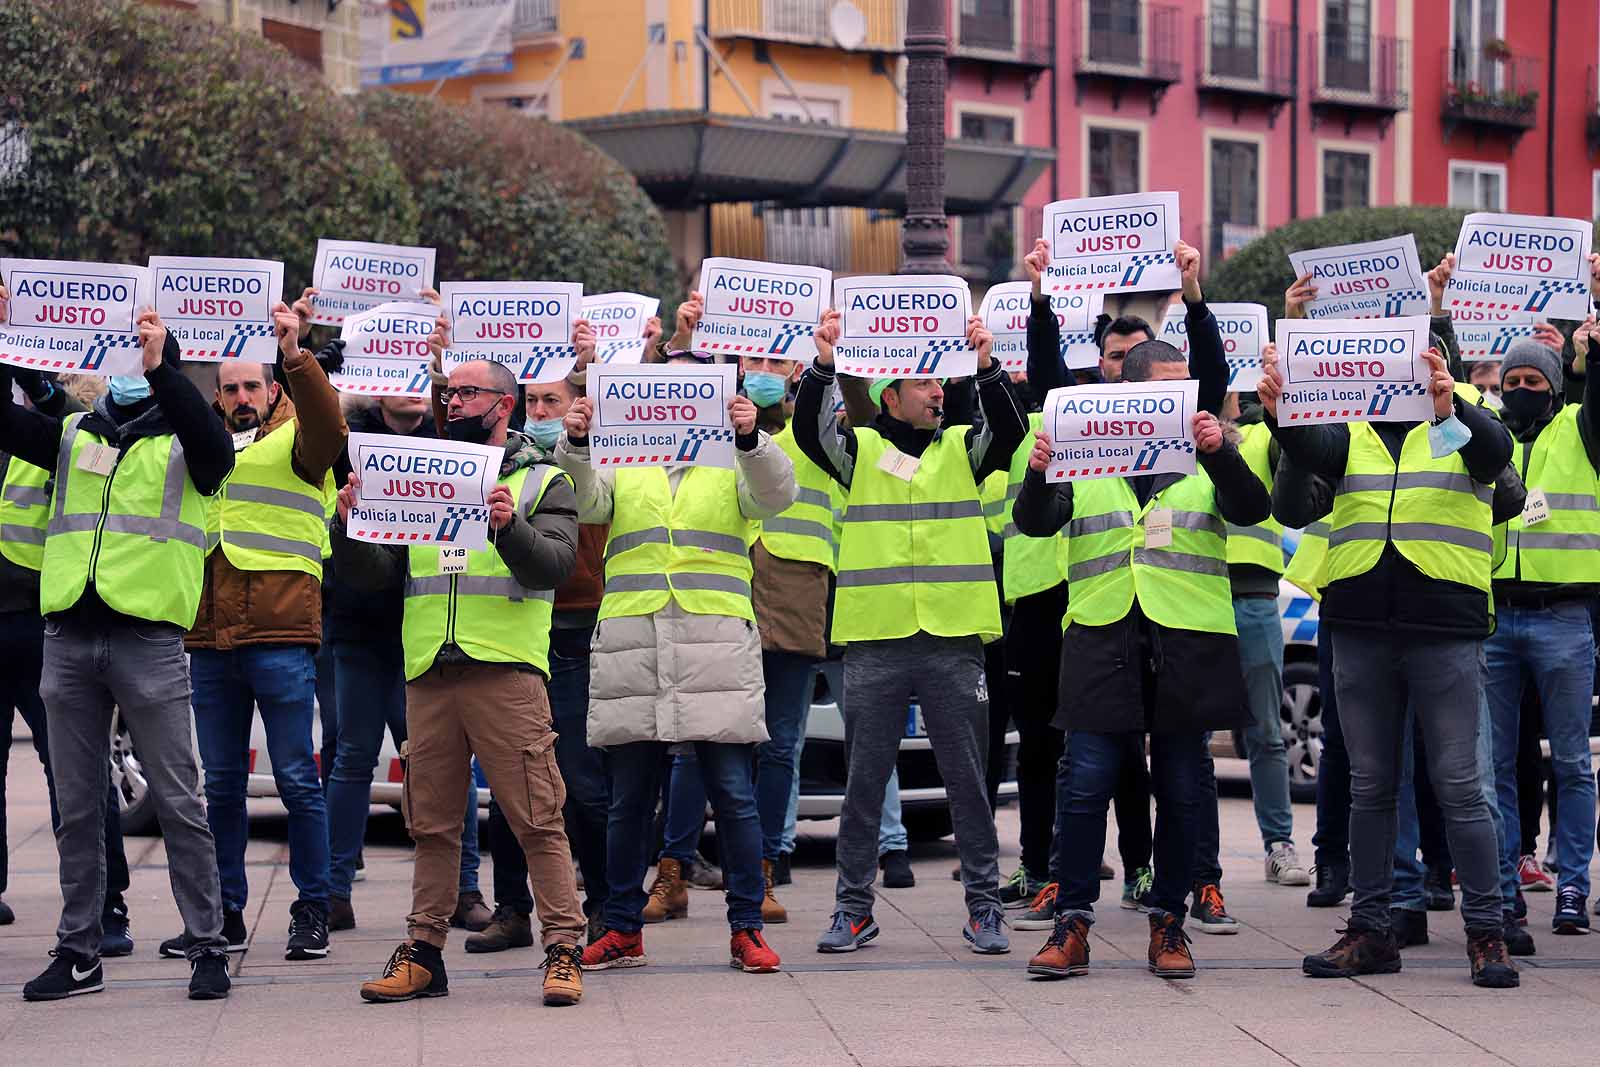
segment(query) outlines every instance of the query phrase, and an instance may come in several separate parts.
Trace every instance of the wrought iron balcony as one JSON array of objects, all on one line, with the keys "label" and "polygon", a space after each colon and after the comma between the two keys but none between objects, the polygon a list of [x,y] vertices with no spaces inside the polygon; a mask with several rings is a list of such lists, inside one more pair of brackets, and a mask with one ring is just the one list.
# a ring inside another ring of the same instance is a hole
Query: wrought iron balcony
[{"label": "wrought iron balcony", "polygon": [[1080,103],[1085,85],[1099,84],[1110,87],[1114,107],[1120,106],[1121,93],[1128,87],[1146,87],[1150,92],[1152,114],[1167,88],[1182,77],[1179,45],[1181,12],[1179,7],[1114,0],[1076,0],[1073,6],[1074,70]]},{"label": "wrought iron balcony", "polygon": [[1408,41],[1392,37],[1309,34],[1308,38],[1311,67],[1311,108],[1314,121],[1331,116],[1342,116],[1347,133],[1359,117],[1376,118],[1383,127],[1397,114],[1409,107],[1409,94],[1405,88],[1409,56]]},{"label": "wrought iron balcony", "polygon": [[[710,0],[708,33],[713,38],[741,38],[829,48],[841,48],[846,44],[835,39],[830,17],[837,0]],[[904,50],[906,0],[850,0],[865,18],[865,33],[862,42],[852,49],[872,53],[898,53]]]},{"label": "wrought iron balcony", "polygon": [[1278,22],[1239,21],[1228,16],[1197,16],[1195,48],[1199,90],[1203,93],[1228,98],[1237,110],[1242,102],[1261,101],[1278,105],[1293,99],[1296,93],[1293,29],[1290,25]]},{"label": "wrought iron balcony", "polygon": [[559,29],[559,0],[515,0],[512,31],[514,39],[551,36],[557,34]]},{"label": "wrought iron balcony", "polygon": [[1536,125],[1542,64],[1537,58],[1516,56],[1504,51],[1476,53],[1448,50],[1443,53],[1445,82],[1441,115],[1447,140],[1457,128],[1469,128],[1480,138],[1486,133],[1508,133],[1514,140]]},{"label": "wrought iron balcony", "polygon": [[1038,70],[1052,66],[1054,51],[1054,4],[1046,0],[966,0],[958,8],[958,15],[952,28],[951,51],[955,56],[1012,64]]}]

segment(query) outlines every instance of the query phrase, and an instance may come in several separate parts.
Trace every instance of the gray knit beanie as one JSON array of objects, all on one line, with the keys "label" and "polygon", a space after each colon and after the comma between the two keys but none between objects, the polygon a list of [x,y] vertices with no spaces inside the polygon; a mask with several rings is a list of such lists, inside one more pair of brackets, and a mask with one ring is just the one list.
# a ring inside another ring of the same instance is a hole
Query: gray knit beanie
[{"label": "gray knit beanie", "polygon": [[1513,343],[1501,363],[1500,371],[1502,387],[1507,374],[1514,369],[1530,367],[1544,376],[1549,383],[1552,391],[1559,392],[1563,384],[1563,370],[1560,356],[1546,345],[1534,340],[1525,338]]}]

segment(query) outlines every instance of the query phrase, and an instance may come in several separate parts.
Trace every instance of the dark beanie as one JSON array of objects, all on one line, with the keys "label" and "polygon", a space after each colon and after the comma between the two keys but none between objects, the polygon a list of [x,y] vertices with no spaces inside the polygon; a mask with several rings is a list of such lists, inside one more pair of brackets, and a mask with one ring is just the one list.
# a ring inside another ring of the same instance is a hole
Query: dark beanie
[{"label": "dark beanie", "polygon": [[1551,390],[1559,392],[1563,384],[1563,370],[1560,356],[1547,345],[1525,337],[1511,344],[1507,355],[1502,359],[1500,371],[1502,387],[1507,374],[1514,369],[1529,367],[1543,375],[1549,383]]}]

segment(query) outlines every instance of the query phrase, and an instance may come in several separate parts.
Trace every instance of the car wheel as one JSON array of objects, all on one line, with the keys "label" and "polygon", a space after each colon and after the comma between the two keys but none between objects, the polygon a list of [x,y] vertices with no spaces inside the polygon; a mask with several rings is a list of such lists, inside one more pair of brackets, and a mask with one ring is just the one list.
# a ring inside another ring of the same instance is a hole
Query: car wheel
[{"label": "car wheel", "polygon": [[148,781],[133,746],[131,736],[118,711],[112,724],[110,766],[112,782],[118,794],[121,827],[124,834],[133,835],[155,833],[159,826]]},{"label": "car wheel", "polygon": [[1313,662],[1299,661],[1285,664],[1283,676],[1282,726],[1289,767],[1291,794],[1294,800],[1304,802],[1313,801],[1324,743],[1321,698],[1317,665]]},{"label": "car wheel", "polygon": [[903,822],[910,840],[918,842],[930,842],[939,840],[953,833],[952,817],[948,809],[937,809],[924,811],[907,811],[903,813]]}]

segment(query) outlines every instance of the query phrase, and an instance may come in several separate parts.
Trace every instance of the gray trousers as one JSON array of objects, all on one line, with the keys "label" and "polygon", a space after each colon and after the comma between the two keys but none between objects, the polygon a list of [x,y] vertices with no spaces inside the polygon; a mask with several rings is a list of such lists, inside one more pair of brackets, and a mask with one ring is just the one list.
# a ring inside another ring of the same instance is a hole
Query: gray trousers
[{"label": "gray trousers", "polygon": [[978,637],[944,638],[922,633],[903,639],[851,643],[844,654],[844,688],[850,714],[845,717],[848,775],[837,845],[837,909],[856,915],[871,914],[879,853],[878,840],[885,789],[905,733],[908,707],[914,695],[920,701],[930,743],[949,799],[968,911],[1000,906],[997,834],[985,787],[988,704],[983,645]]},{"label": "gray trousers", "polygon": [[191,959],[205,948],[224,949],[220,888],[215,849],[200,796],[190,708],[190,677],[180,629],[156,622],[100,628],[47,619],[40,691],[46,708],[51,765],[61,814],[57,835],[63,910],[58,930],[58,950],[94,958],[98,953],[106,878],[104,843],[105,781],[114,706],[130,730],[163,833],[173,894],[184,921]]},{"label": "gray trousers", "polygon": [[1469,929],[1501,926],[1498,839],[1482,776],[1479,752],[1485,669],[1482,640],[1424,640],[1382,632],[1330,627],[1335,649],[1334,669],[1340,720],[1351,763],[1350,847],[1353,890],[1352,923],[1369,929],[1388,930],[1397,828],[1397,798],[1411,713],[1422,730],[1431,781],[1446,824],[1447,839],[1462,891],[1461,916]]}]

